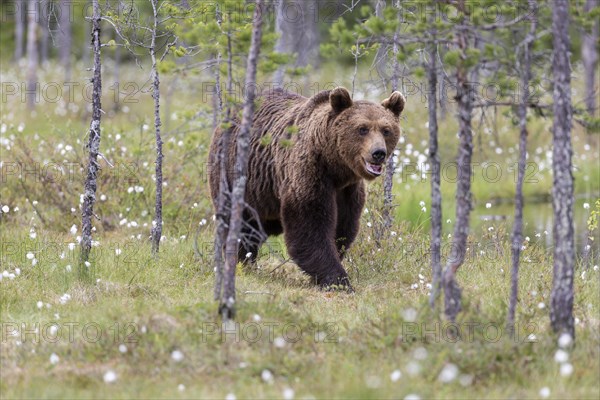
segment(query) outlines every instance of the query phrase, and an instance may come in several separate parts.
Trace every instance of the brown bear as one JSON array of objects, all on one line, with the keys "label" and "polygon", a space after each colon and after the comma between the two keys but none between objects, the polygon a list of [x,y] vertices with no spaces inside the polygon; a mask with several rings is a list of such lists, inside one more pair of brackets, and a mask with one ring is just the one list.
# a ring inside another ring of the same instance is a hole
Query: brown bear
[{"label": "brown bear", "polygon": [[[301,269],[312,277],[318,285],[327,288],[337,285],[351,289],[347,274],[341,263],[343,255],[357,236],[360,216],[365,202],[364,180],[372,180],[381,175],[387,158],[391,155],[400,137],[399,118],[405,104],[405,97],[399,92],[394,92],[379,104],[367,101],[353,101],[345,88],[339,87],[330,91],[323,91],[310,98],[279,90],[272,90],[260,97],[260,105],[254,116],[251,132],[245,201],[255,212],[245,212],[243,234],[263,231],[266,235],[252,235],[255,240],[242,240],[238,259],[254,261],[261,245],[267,235],[277,235],[283,233],[289,254]],[[219,190],[220,172],[218,157],[221,145],[227,149],[226,167],[228,183],[231,189],[236,155],[236,139],[239,132],[239,122],[235,121],[228,130],[229,143],[221,143],[225,132],[219,129],[215,132],[210,149],[209,162],[211,195],[216,208]]]}]

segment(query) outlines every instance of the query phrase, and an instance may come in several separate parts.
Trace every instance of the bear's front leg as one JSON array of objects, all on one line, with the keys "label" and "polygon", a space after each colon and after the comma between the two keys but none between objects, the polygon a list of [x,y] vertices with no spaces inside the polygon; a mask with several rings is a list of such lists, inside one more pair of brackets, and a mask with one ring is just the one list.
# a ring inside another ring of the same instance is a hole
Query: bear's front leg
[{"label": "bear's front leg", "polygon": [[337,210],[336,245],[341,259],[354,241],[359,231],[359,223],[361,215],[365,202],[365,194],[364,183],[361,181],[357,183],[346,187],[338,191],[336,196]]},{"label": "bear's front leg", "polygon": [[302,270],[314,278],[317,284],[324,288],[331,288],[337,285],[352,290],[347,274],[341,263],[335,243],[337,209],[336,211],[335,191],[319,187],[310,191],[310,195],[306,196],[306,191],[302,194],[306,197],[300,197],[298,192],[291,190],[282,200],[282,207],[281,212],[283,223],[285,240],[289,254]]}]

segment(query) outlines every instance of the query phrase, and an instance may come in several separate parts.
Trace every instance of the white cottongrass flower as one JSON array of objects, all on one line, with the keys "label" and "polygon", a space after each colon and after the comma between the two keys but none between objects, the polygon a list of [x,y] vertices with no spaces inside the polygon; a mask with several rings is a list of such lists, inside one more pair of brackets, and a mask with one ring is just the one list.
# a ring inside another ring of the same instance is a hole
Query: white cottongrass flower
[{"label": "white cottongrass flower", "polygon": [[293,389],[289,388],[285,388],[283,391],[282,395],[284,399],[285,400],[290,400],[294,399],[295,395],[295,393]]},{"label": "white cottongrass flower", "polygon": [[33,229],[35,228],[31,228],[30,231],[29,236],[31,239],[35,239],[37,236],[37,234],[35,230]]},{"label": "white cottongrass flower", "polygon": [[282,337],[278,337],[274,339],[274,346],[278,348],[282,348],[285,347],[286,342],[284,338]]},{"label": "white cottongrass flower", "polygon": [[530,342],[537,342],[537,337],[536,335],[532,333],[533,334],[528,335],[527,340]]},{"label": "white cottongrass flower", "polygon": [[229,393],[225,396],[225,400],[236,400],[236,397],[234,393]]},{"label": "white cottongrass flower", "polygon": [[538,308],[539,309],[544,309],[545,307],[545,303],[541,302],[540,303],[539,302],[537,306]]},{"label": "white cottongrass flower", "polygon": [[77,227],[74,223],[70,229],[70,233],[74,235],[77,233]]},{"label": "white cottongrass flower", "polygon": [[419,347],[415,349],[413,353],[413,357],[417,360],[422,360],[426,359],[428,354],[427,350],[423,347]]},{"label": "white cottongrass flower", "polygon": [[116,256],[119,256],[122,252],[122,250],[118,248],[114,250],[116,251],[115,252]]},{"label": "white cottongrass flower", "polygon": [[109,383],[110,384],[116,382],[117,378],[117,374],[112,370],[109,370],[103,375],[103,379],[105,383]]},{"label": "white cottongrass flower", "polygon": [[5,205],[3,205],[2,208],[2,212],[4,213],[8,213],[10,210],[9,206]]},{"label": "white cottongrass flower", "polygon": [[253,317],[253,321],[256,322],[260,322],[261,320],[261,316],[257,314],[254,314]]},{"label": "white cottongrass flower", "polygon": [[421,365],[418,363],[414,361],[410,361],[406,366],[406,371],[409,375],[413,376],[418,375],[421,371]]},{"label": "white cottongrass flower", "polygon": [[274,379],[273,374],[267,369],[266,369],[262,371],[261,375],[261,379],[265,382],[271,384],[269,383],[273,383]]},{"label": "white cottongrass flower", "polygon": [[403,319],[408,322],[413,322],[416,320],[417,316],[417,311],[413,308],[408,308],[403,311],[402,314]]},{"label": "white cottongrass flower", "polygon": [[181,384],[179,384],[178,387],[178,391],[181,392],[185,391],[185,385]]},{"label": "white cottongrass flower", "polygon": [[71,301],[71,295],[66,293],[59,298],[60,305],[61,304],[66,304],[70,299]]},{"label": "white cottongrass flower", "polygon": [[490,209],[492,206],[493,205],[489,202],[487,202],[485,206],[487,208],[485,209]]},{"label": "white cottongrass flower", "polygon": [[43,303],[42,301],[38,301],[36,304],[36,305],[38,309],[42,309],[44,304]]},{"label": "white cottongrass flower", "polygon": [[569,358],[569,354],[565,351],[561,349],[560,349],[558,350],[557,350],[554,356],[555,363],[556,362],[561,364],[567,362]]},{"label": "white cottongrass flower", "polygon": [[539,392],[539,396],[542,398],[547,398],[550,396],[551,392],[549,388],[547,387],[542,387]]},{"label": "white cottongrass flower", "polygon": [[447,383],[451,382],[457,378],[459,373],[459,369],[458,368],[455,364],[449,363],[444,366],[440,373],[437,379],[443,383]]},{"label": "white cottongrass flower", "polygon": [[118,348],[119,352],[123,354],[127,352],[128,350],[127,346],[124,344],[120,344]]},{"label": "white cottongrass flower", "polygon": [[566,377],[570,376],[573,372],[573,365],[569,363],[562,363],[560,367],[560,372],[561,376]]},{"label": "white cottongrass flower", "polygon": [[69,265],[65,266],[66,273],[67,272],[71,272],[72,270],[72,269],[71,265]]},{"label": "white cottongrass flower", "polygon": [[53,353],[50,356],[49,360],[52,365],[57,365],[60,360],[59,356],[57,354]]},{"label": "white cottongrass flower", "polygon": [[171,354],[171,358],[176,362],[181,362],[184,358],[184,354],[179,350],[174,350]]},{"label": "white cottongrass flower", "polygon": [[404,397],[404,400],[421,400],[421,397],[419,395],[412,393]]},{"label": "white cottongrass flower", "polygon": [[402,376],[402,375],[401,371],[397,369],[398,370],[394,370],[390,375],[390,380],[393,382],[397,382]]},{"label": "white cottongrass flower", "polygon": [[34,255],[32,252],[28,252],[26,255],[26,257],[29,261],[30,260],[34,259],[35,256]]},{"label": "white cottongrass flower", "polygon": [[419,205],[420,207],[424,207],[426,203],[424,201],[420,201]]},{"label": "white cottongrass flower", "polygon": [[586,202],[586,203],[583,204],[583,208],[585,209],[589,209],[590,208],[590,204]]}]

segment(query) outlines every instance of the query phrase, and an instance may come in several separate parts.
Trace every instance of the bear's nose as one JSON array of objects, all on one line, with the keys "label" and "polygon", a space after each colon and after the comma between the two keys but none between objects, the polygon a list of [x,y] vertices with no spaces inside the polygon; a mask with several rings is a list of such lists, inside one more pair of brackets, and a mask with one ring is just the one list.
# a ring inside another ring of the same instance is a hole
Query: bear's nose
[{"label": "bear's nose", "polygon": [[382,149],[378,149],[372,152],[372,154],[373,161],[374,161],[378,163],[382,163],[384,160],[386,156],[386,151]]}]

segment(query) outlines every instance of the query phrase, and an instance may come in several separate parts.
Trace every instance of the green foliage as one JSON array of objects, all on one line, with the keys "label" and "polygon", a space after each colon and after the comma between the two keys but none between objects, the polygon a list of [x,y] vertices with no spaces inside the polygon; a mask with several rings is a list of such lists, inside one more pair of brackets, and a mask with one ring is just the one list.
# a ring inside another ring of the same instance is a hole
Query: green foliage
[{"label": "green foliage", "polygon": [[591,234],[596,230],[598,229],[600,216],[600,199],[597,199],[595,203],[595,207],[590,213],[590,215],[587,222],[588,228],[588,232]]},{"label": "green foliage", "polygon": [[167,60],[160,61],[158,62],[157,67],[158,72],[162,74],[164,73],[168,73],[176,69],[177,65],[176,64],[173,60],[165,59]]},{"label": "green foliage", "polygon": [[461,54],[459,50],[449,50],[444,56],[444,63],[448,65],[453,67],[457,67],[459,64],[461,56]]}]

